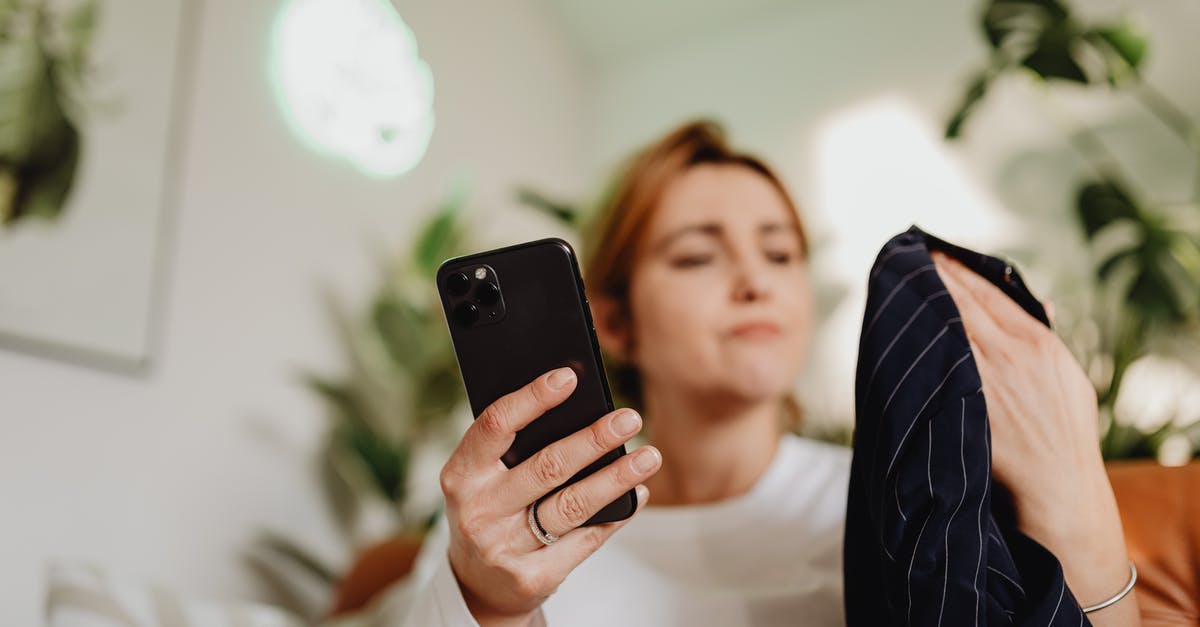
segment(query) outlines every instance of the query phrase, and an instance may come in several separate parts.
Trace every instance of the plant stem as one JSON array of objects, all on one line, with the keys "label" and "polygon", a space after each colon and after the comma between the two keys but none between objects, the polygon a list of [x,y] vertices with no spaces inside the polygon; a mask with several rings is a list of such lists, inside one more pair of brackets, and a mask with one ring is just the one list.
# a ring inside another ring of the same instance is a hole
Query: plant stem
[{"label": "plant stem", "polygon": [[1138,85],[1134,92],[1135,97],[1156,117],[1168,128],[1176,134],[1191,150],[1197,161],[1196,179],[1194,183],[1193,198],[1200,199],[1200,130],[1184,111],[1159,90],[1140,78]]},{"label": "plant stem", "polygon": [[1178,135],[1193,151],[1200,153],[1200,134],[1196,126],[1182,110],[1159,90],[1141,79],[1134,93],[1138,100],[1166,126]]},{"label": "plant stem", "polygon": [[1085,126],[1073,129],[1064,121],[1065,117],[1047,93],[1045,100],[1051,118],[1071,145],[1098,177],[1107,182],[1117,184],[1127,190],[1132,191],[1132,179],[1123,168],[1115,156],[1104,144],[1093,130]]},{"label": "plant stem", "polygon": [[[1200,199],[1200,131],[1187,114],[1163,93],[1146,81],[1138,68],[1125,62],[1124,67],[1135,79],[1134,97],[1169,129],[1179,136],[1197,159],[1197,175],[1194,185],[1193,199]],[[1102,39],[1099,41],[1091,40],[1093,46],[1104,48],[1101,52],[1120,56],[1110,43]]]},{"label": "plant stem", "polygon": [[7,226],[19,217],[18,208],[15,204],[19,182],[15,167],[6,165],[0,165],[0,226]]},{"label": "plant stem", "polygon": [[1113,352],[1113,371],[1110,385],[1100,400],[1101,405],[1114,407],[1128,367],[1141,356],[1144,351],[1145,337],[1145,324],[1139,319],[1135,317],[1131,320],[1127,319],[1119,333]]}]

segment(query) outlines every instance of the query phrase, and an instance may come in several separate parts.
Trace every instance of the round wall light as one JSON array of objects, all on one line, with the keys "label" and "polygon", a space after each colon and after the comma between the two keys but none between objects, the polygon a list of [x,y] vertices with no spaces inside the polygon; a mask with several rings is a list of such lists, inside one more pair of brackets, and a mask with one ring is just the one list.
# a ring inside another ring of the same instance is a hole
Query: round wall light
[{"label": "round wall light", "polygon": [[426,152],[434,127],[432,74],[427,64],[419,57],[414,34],[387,0],[289,0],[284,6],[277,21],[271,49],[271,76],[276,96],[293,131],[313,150],[348,160],[366,174],[379,177],[398,176],[413,168]]}]

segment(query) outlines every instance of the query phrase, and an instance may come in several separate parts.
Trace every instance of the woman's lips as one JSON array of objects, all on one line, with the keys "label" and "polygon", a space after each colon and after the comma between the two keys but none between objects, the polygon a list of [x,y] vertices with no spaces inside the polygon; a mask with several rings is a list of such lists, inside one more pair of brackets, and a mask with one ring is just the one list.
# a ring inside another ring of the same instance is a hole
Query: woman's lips
[{"label": "woman's lips", "polygon": [[771,339],[779,336],[781,332],[780,326],[772,322],[762,321],[744,323],[736,326],[731,329],[730,334],[734,337],[744,339]]}]

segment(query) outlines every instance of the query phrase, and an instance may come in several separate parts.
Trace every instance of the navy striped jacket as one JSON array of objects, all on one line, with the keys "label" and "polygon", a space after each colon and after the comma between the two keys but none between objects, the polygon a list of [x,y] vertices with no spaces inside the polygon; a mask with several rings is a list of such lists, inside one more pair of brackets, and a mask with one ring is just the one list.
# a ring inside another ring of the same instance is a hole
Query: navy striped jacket
[{"label": "navy striped jacket", "polygon": [[1065,582],[1060,562],[1049,551],[1015,528],[1010,501],[992,489],[990,435],[981,381],[957,309],[935,270],[929,250],[941,250],[993,283],[1037,319],[1048,324],[1043,308],[1007,262],[950,244],[913,227],[885,244],[871,270],[856,373],[856,421],[844,549],[845,608],[848,627],[903,625],[962,627],[993,625],[1064,626],[1090,625]]}]

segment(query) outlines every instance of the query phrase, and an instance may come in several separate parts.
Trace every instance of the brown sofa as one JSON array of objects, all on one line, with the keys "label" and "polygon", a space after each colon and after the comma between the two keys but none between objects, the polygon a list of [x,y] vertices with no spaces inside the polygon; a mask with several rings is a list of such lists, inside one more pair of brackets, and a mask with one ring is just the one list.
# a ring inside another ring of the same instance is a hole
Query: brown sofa
[{"label": "brown sofa", "polygon": [[1109,477],[1118,501],[1130,557],[1138,568],[1139,576],[1136,588],[1144,627],[1200,626],[1200,460],[1182,467],[1163,467],[1152,461],[1114,461],[1108,464]]},{"label": "brown sofa", "polygon": [[[1200,627],[1200,460],[1183,467],[1164,467],[1152,461],[1115,461],[1108,465],[1109,476],[1120,507],[1130,557],[1138,567],[1139,577],[1136,587],[1144,627]],[[379,592],[409,572],[420,545],[418,538],[400,537],[364,550],[350,568],[338,588],[332,613],[336,615],[361,609]]]}]

